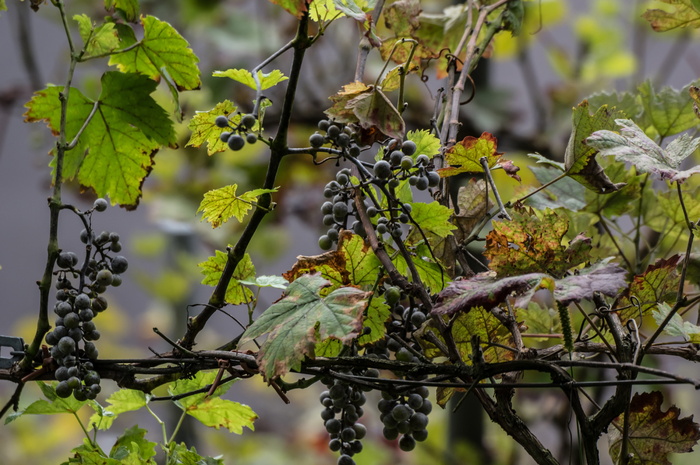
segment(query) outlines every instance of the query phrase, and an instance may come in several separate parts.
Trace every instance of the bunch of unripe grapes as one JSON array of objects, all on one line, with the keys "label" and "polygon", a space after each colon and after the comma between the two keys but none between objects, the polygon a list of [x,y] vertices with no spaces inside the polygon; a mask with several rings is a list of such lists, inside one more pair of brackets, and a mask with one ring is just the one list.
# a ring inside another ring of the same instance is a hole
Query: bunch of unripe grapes
[{"label": "bunch of unripe grapes", "polygon": [[228,117],[223,115],[219,116],[215,119],[215,125],[220,128],[227,129],[232,129],[232,131],[225,131],[220,134],[220,140],[228,145],[231,150],[238,151],[242,149],[246,143],[253,144],[258,141],[258,135],[250,131],[255,126],[257,119],[253,114],[243,114],[238,124],[232,124]]},{"label": "bunch of unripe grapes", "polygon": [[[383,159],[376,162],[373,168],[375,177],[379,180],[387,182],[388,186],[393,188],[398,187],[400,180],[408,179],[408,183],[413,186],[418,190],[423,191],[430,187],[437,187],[440,181],[440,175],[432,169],[430,157],[424,154],[420,154],[414,158],[413,156],[417,149],[417,145],[412,140],[407,140],[402,143],[400,147],[389,152]],[[387,147],[394,147],[398,146],[398,141],[392,139],[387,145]]]},{"label": "bunch of unripe grapes", "polygon": [[[367,430],[365,426],[357,421],[363,416],[363,406],[366,402],[366,397],[362,389],[339,379],[324,381],[328,389],[320,394],[320,402],[325,407],[321,414],[325,428],[330,436],[329,447],[331,451],[341,453],[337,463],[341,465],[355,465],[352,456],[362,451],[363,446],[361,440],[365,437]],[[373,377],[379,377],[379,372],[375,369],[370,368],[356,374]]]},{"label": "bunch of unripe grapes", "polygon": [[319,148],[326,144],[331,144],[331,146],[341,149],[343,153],[352,157],[358,157],[362,151],[354,139],[355,133],[351,127],[331,120],[321,120],[318,124],[318,130],[325,132],[325,136],[317,131],[309,137],[309,142],[312,148]]},{"label": "bunch of unripe grapes", "polygon": [[[119,286],[122,282],[121,274],[127,270],[128,262],[124,256],[114,254],[120,252],[122,248],[118,233],[103,232],[96,236],[91,230],[85,229],[80,233],[80,239],[85,245],[87,261],[80,266],[77,254],[70,251],[60,251],[57,260],[56,303],[53,310],[57,316],[54,329],[45,336],[46,343],[51,346],[50,353],[53,359],[58,366],[54,375],[57,381],[56,392],[60,397],[67,398],[72,394],[78,400],[94,399],[100,391],[100,376],[94,369],[92,361],[98,358],[98,351],[93,341],[99,340],[100,334],[93,320],[97,314],[107,309],[108,303],[102,294],[111,286]],[[106,200],[100,198],[95,201],[89,215],[94,211],[102,212],[109,206]]]}]

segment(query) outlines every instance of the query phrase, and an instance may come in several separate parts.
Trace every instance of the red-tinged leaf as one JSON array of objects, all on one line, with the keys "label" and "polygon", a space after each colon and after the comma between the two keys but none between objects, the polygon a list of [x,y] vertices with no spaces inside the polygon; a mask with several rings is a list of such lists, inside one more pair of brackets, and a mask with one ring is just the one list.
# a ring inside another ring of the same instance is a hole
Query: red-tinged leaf
[{"label": "red-tinged leaf", "polygon": [[513,212],[512,220],[493,223],[493,230],[486,236],[486,249],[484,254],[490,261],[489,267],[500,276],[510,276],[533,272],[545,272],[557,278],[562,277],[566,271],[587,261],[591,247],[590,239],[580,235],[567,246],[562,245],[562,240],[569,228],[567,219],[550,210],[545,210],[541,216],[536,216],[531,208]]},{"label": "red-tinged leaf", "polygon": [[542,273],[532,273],[513,277],[497,278],[491,273],[483,273],[472,278],[453,281],[448,287],[438,294],[437,302],[431,313],[438,315],[446,314],[451,315],[458,312],[467,312],[476,307],[482,307],[488,310],[502,303],[512,295],[522,294],[536,288],[553,288],[553,279]]},{"label": "red-tinged leaf", "polygon": [[503,153],[497,152],[497,139],[490,133],[485,132],[478,138],[468,136],[447,150],[445,154],[445,161],[450,167],[437,170],[441,177],[448,177],[463,173],[476,173],[485,172],[480,160],[482,157],[486,157],[490,169],[497,165]]},{"label": "red-tinged leaf", "polygon": [[661,302],[671,303],[675,302],[680,278],[677,268],[681,258],[678,254],[666,259],[661,259],[649,266],[643,274],[635,276],[627,289],[619,300],[617,307],[621,308],[620,317],[623,323],[629,319],[633,319],[650,314],[657,306]]},{"label": "red-tinged leaf", "polygon": [[[680,409],[673,405],[666,411],[662,411],[663,396],[661,392],[655,391],[650,393],[635,394],[631,400],[630,405],[627,446],[630,457],[626,463],[630,465],[671,465],[669,454],[691,452],[700,438],[700,426],[693,421],[693,415],[680,419]],[[609,428],[610,454],[616,464],[621,463],[620,452],[622,447],[624,424],[624,414],[613,421],[613,427]]]},{"label": "red-tinged leaf", "polygon": [[271,2],[280,6],[293,15],[298,18],[301,18],[304,13],[308,10],[307,0],[268,0]]},{"label": "red-tinged leaf", "polygon": [[298,256],[297,261],[290,270],[282,275],[289,283],[302,276],[313,273],[321,273],[322,277],[330,281],[331,287],[327,288],[327,292],[336,288],[349,285],[368,288],[375,284],[381,264],[370,248],[361,237],[346,230],[340,233],[337,249],[314,256]]},{"label": "red-tinged leaf", "polygon": [[674,5],[674,11],[666,11],[658,9],[649,9],[641,16],[647,20],[655,31],[659,32],[663,32],[682,27],[689,27],[696,28],[700,27],[700,9],[698,9],[697,4],[694,0],[659,0],[665,3]]},{"label": "red-tinged leaf", "polygon": [[517,166],[510,160],[499,160],[498,165],[505,171],[507,175],[520,182],[522,181],[520,177],[517,173],[521,168]]},{"label": "red-tinged leaf", "polygon": [[264,375],[269,380],[282,375],[291,370],[298,369],[306,356],[314,357],[314,351],[317,344],[329,338],[335,338],[346,344],[360,336],[363,325],[363,315],[370,293],[361,291],[353,287],[344,287],[335,290],[325,297],[320,297],[321,290],[331,284],[319,274],[301,276],[290,283],[282,298],[268,308],[242,335],[241,345],[265,334],[267,338],[258,352],[258,359]]}]

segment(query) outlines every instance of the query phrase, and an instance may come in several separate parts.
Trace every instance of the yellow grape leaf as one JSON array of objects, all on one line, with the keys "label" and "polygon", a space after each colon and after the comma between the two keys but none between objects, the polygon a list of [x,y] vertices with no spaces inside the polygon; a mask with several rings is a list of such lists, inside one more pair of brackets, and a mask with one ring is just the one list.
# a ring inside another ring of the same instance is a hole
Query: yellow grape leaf
[{"label": "yellow grape leaf", "polygon": [[449,149],[445,154],[445,163],[452,166],[436,170],[443,177],[448,177],[463,173],[476,173],[485,172],[480,160],[482,157],[486,157],[489,168],[495,167],[502,154],[496,151],[497,147],[497,140],[492,134],[485,132],[478,138],[469,135]]},{"label": "yellow grape leaf", "polygon": [[[254,297],[252,291],[243,285],[240,281],[249,281],[255,279],[255,268],[248,254],[246,253],[235,269],[231,280],[228,285],[225,296],[225,301],[230,304],[237,305],[244,303],[251,302]],[[228,259],[228,255],[224,252],[217,250],[214,256],[209,258],[204,262],[198,264],[204,277],[201,284],[213,286],[217,286]]]},{"label": "yellow grape leaf", "polygon": [[241,116],[235,113],[237,108],[233,103],[228,100],[224,100],[216,105],[213,109],[205,112],[199,111],[192,118],[188,126],[192,133],[186,146],[190,146],[199,147],[206,142],[208,155],[223,151],[227,149],[227,144],[220,139],[220,135],[227,129],[216,126],[215,121],[218,116],[228,116],[231,114],[235,114],[233,118],[229,118],[232,124],[235,125],[239,123]]},{"label": "yellow grape leaf", "polygon": [[237,185],[234,184],[210,191],[204,194],[204,198],[196,212],[203,212],[203,220],[208,220],[214,229],[220,226],[234,216],[238,221],[242,221],[245,216],[256,204],[258,197],[262,195],[277,192],[277,189],[257,189],[246,192],[240,195],[236,195]]},{"label": "yellow grape leaf", "polygon": [[[213,77],[226,77],[243,84],[257,91],[257,85],[252,73],[246,69],[229,69],[225,71],[213,71]],[[257,72],[257,76],[261,86],[261,90],[265,90],[272,87],[285,80],[290,79],[278,70],[274,70],[269,73]]]}]

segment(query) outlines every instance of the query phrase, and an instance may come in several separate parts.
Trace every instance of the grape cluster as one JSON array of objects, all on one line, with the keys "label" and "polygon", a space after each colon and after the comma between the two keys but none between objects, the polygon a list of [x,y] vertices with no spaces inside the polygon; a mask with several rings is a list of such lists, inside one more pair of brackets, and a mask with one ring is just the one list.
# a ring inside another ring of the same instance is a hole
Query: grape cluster
[{"label": "grape cluster", "polygon": [[[107,290],[108,286],[119,286],[122,282],[121,274],[127,270],[129,264],[124,256],[112,254],[120,252],[122,248],[119,235],[115,233],[103,232],[96,236],[91,229],[84,229],[80,234],[80,239],[85,245],[87,259],[80,268],[77,253],[62,250],[57,257],[56,303],[53,310],[57,316],[54,329],[45,336],[46,341],[51,347],[50,354],[58,366],[54,374],[57,381],[56,392],[60,397],[69,397],[72,393],[77,400],[94,399],[100,391],[100,376],[94,369],[92,361],[98,358],[98,351],[93,341],[99,340],[100,334],[93,320],[97,314],[107,309],[108,303],[102,294]],[[95,201],[91,210],[83,215],[88,216],[94,211],[103,212],[108,206],[107,201],[100,198]]]},{"label": "grape cluster", "polygon": [[[362,407],[366,401],[366,397],[363,391],[357,386],[349,384],[342,380],[337,379],[325,381],[328,390],[321,392],[320,401],[325,408],[321,413],[325,428],[330,435],[329,450],[342,453],[338,460],[338,465],[354,465],[353,455],[362,451],[363,446],[361,441],[367,433],[366,427],[358,421],[364,413]],[[365,376],[378,377],[380,372],[370,368],[361,373]]]},{"label": "grape cluster", "polygon": [[258,135],[251,131],[258,119],[252,114],[246,114],[241,116],[237,124],[231,122],[227,116],[218,116],[215,120],[215,125],[220,128],[229,129],[233,131],[225,131],[220,134],[220,140],[228,145],[231,150],[238,151],[242,149],[246,143],[253,144],[258,141]]},{"label": "grape cluster", "polygon": [[396,394],[386,391],[382,391],[382,397],[378,404],[378,409],[380,413],[380,419],[384,425],[383,432],[384,437],[389,440],[396,440],[400,435],[399,446],[403,451],[410,451],[414,449],[417,441],[421,442],[426,440],[428,435],[427,426],[429,421],[428,415],[432,410],[432,404],[428,398],[428,387],[420,386],[401,394]]},{"label": "grape cluster", "polygon": [[313,134],[309,137],[309,142],[312,148],[319,148],[329,143],[332,147],[342,150],[344,154],[354,157],[358,157],[362,151],[355,141],[355,132],[351,127],[335,121],[329,120],[321,120],[318,124],[318,130],[325,132],[325,136],[318,131]]}]

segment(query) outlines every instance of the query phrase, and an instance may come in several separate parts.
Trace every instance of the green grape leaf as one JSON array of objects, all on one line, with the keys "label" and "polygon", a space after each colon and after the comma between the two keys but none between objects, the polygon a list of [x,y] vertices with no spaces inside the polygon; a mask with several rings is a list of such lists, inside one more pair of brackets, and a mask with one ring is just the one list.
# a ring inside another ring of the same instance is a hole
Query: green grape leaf
[{"label": "green grape leaf", "polygon": [[[565,177],[549,185],[546,189],[539,192],[526,199],[525,203],[539,210],[554,209],[562,207],[572,211],[578,211],[582,209],[587,205],[584,199],[586,190],[584,186],[571,178]],[[530,166],[529,168],[534,174],[537,180],[543,185],[555,179],[561,175],[561,171],[555,169],[538,166]]]},{"label": "green grape leaf", "polygon": [[282,298],[266,309],[244,333],[240,343],[242,344],[267,333],[267,339],[262,345],[258,354],[259,363],[266,378],[270,380],[291,370],[298,369],[305,356],[313,356],[316,344],[331,337],[336,338],[346,344],[358,337],[362,330],[363,313],[368,304],[367,300],[370,294],[351,287],[338,288],[323,298],[320,295],[321,290],[332,283],[317,274],[300,276],[289,285]]},{"label": "green grape leaf", "polygon": [[594,213],[598,215],[610,218],[624,214],[634,208],[641,195],[641,183],[644,179],[641,175],[637,175],[635,167],[627,168],[624,163],[609,159],[606,164],[605,171],[610,180],[615,184],[619,183],[622,187],[614,192],[602,194],[587,189],[582,198],[588,203],[583,211]]},{"label": "green grape leaf", "polygon": [[64,462],[64,465],[80,464],[81,465],[122,465],[123,461],[109,457],[105,457],[103,453],[100,450],[94,449],[91,445],[84,444],[75,448],[70,451],[74,454],[68,462]]},{"label": "green grape leaf", "polygon": [[489,267],[500,276],[509,276],[534,272],[544,272],[558,278],[562,277],[566,271],[587,261],[592,247],[590,239],[579,234],[568,246],[562,245],[562,241],[569,228],[567,219],[550,210],[546,210],[540,215],[535,215],[533,210],[523,209],[513,212],[511,221],[506,220],[493,223],[493,230],[486,236],[486,249],[483,254],[490,260]]},{"label": "green grape leaf", "polygon": [[[415,252],[411,254],[410,260],[415,267],[422,282],[431,292],[436,293],[443,289],[447,285],[448,278],[441,266],[430,259],[430,252],[423,243],[417,247]],[[411,271],[406,260],[402,254],[397,254],[392,261],[396,267],[398,272],[404,276],[411,276]],[[393,256],[395,252],[387,246],[387,251]]]},{"label": "green grape leaf", "polygon": [[659,32],[663,32],[682,27],[689,27],[696,28],[700,27],[700,9],[698,9],[695,0],[658,0],[668,4],[674,5],[673,11],[666,11],[658,9],[649,9],[643,13],[642,17],[647,20],[655,31]]},{"label": "green grape leaf", "polygon": [[106,400],[110,405],[97,413],[93,414],[89,421],[89,425],[97,425],[97,429],[102,430],[108,430],[118,415],[125,412],[138,410],[144,407],[148,404],[148,397],[141,391],[126,389],[120,389],[108,397]]},{"label": "green grape leaf", "polygon": [[[163,74],[163,68],[169,77],[176,85],[179,90],[190,90],[199,89],[201,85],[200,74],[197,64],[199,60],[189,46],[188,42],[168,23],[151,16],[141,17],[141,23],[143,27],[143,38],[137,42],[132,36],[121,34],[125,45],[135,47],[127,51],[110,56],[109,65],[116,65],[120,71],[124,72],[144,74],[152,79],[159,79]],[[124,31],[123,27],[120,32]]]},{"label": "green grape leaf", "polygon": [[[688,321],[684,321],[682,317],[676,312],[664,328],[665,333],[672,336],[679,336],[683,337],[685,341],[693,343],[700,343],[700,326],[694,324]],[[661,325],[670,313],[671,309],[670,305],[664,302],[660,302],[652,312],[652,315],[657,324]]]},{"label": "green grape leaf", "polygon": [[357,81],[346,85],[337,93],[328,97],[334,104],[324,112],[327,116],[342,123],[353,123],[357,122],[357,118],[354,113],[352,108],[348,106],[350,101],[362,95],[369,94],[372,90],[374,86],[368,86],[361,82]]},{"label": "green grape leaf", "polygon": [[5,0],[0,0],[0,11],[5,11],[7,10],[7,6],[6,5]]},{"label": "green grape leaf", "polygon": [[533,340],[539,342],[543,342],[551,339],[546,337],[534,337],[535,334],[540,335],[549,335],[561,332],[561,328],[558,313],[554,308],[543,308],[536,302],[529,302],[527,308],[516,308],[517,320],[523,322],[525,326],[524,334],[529,335],[527,340]]},{"label": "green grape leaf", "polygon": [[586,98],[589,104],[589,111],[597,112],[601,107],[606,106],[624,114],[624,118],[635,119],[641,116],[644,111],[644,107],[640,104],[638,96],[632,92],[604,91],[592,94]]},{"label": "green grape leaf", "polygon": [[216,397],[208,397],[196,403],[189,405],[184,411],[205,425],[216,429],[225,428],[231,433],[242,434],[244,426],[254,431],[254,420],[258,418],[257,414],[248,406],[240,403]]},{"label": "green grape leaf", "polygon": [[416,143],[416,150],[413,156],[414,160],[419,155],[424,154],[431,158],[440,153],[441,145],[440,140],[428,130],[418,130],[414,131],[408,131],[405,138]]},{"label": "green grape leaf", "polygon": [[[212,76],[219,77],[226,77],[243,84],[257,91],[257,86],[254,77],[251,72],[246,69],[229,69],[225,71],[214,71]],[[260,84],[261,90],[265,90],[274,86],[281,82],[290,79],[278,70],[274,70],[269,73],[264,73],[258,70],[257,74]]]},{"label": "green grape leaf", "polygon": [[257,200],[261,195],[277,192],[277,189],[257,189],[249,191],[237,196],[236,191],[238,186],[235,183],[218,189],[212,190],[204,194],[204,197],[196,213],[203,212],[202,219],[210,222],[213,228],[217,228],[233,217],[242,222],[247,213],[256,205]]},{"label": "green grape leaf", "polygon": [[[429,203],[411,203],[412,210],[410,215],[414,221],[426,235],[434,235],[441,238],[451,235],[456,226],[449,221],[454,212],[451,208],[441,205],[436,201]],[[415,242],[423,240],[416,228],[409,235],[407,240],[410,242]]]},{"label": "green grape leaf", "polygon": [[24,409],[13,413],[7,416],[5,420],[5,425],[26,414],[47,415],[65,413],[76,413],[88,402],[84,401],[78,401],[72,395],[67,398],[58,397],[55,391],[55,385],[38,381],[37,383],[45,397],[49,400],[36,400]]},{"label": "green grape leaf", "polygon": [[203,457],[198,454],[194,446],[189,449],[187,447],[184,443],[178,444],[174,442],[170,442],[168,445],[168,460],[166,465],[225,465],[222,458]]},{"label": "green grape leaf", "polygon": [[260,287],[268,287],[282,289],[286,289],[288,282],[286,279],[280,276],[258,276],[254,278],[256,279],[250,281],[246,280],[238,280],[242,284]]},{"label": "green grape leaf", "polygon": [[497,278],[490,273],[476,275],[472,278],[453,281],[446,289],[439,293],[437,301],[431,312],[435,315],[450,315],[460,312],[468,312],[474,308],[479,307],[489,310],[501,304],[513,295],[523,294],[530,291],[544,288],[553,289],[555,281],[544,273],[533,273],[510,277]]},{"label": "green grape leaf", "polygon": [[364,92],[348,101],[347,108],[351,109],[355,117],[356,121],[363,129],[368,130],[375,128],[387,136],[401,140],[404,138],[405,130],[405,123],[401,115],[395,107],[382,91],[373,87],[368,92]]},{"label": "green grape leaf", "polygon": [[615,129],[614,118],[624,116],[619,112],[615,112],[606,106],[601,107],[592,115],[588,112],[589,104],[585,100],[574,109],[573,118],[573,129],[565,153],[565,166],[567,175],[579,182],[589,189],[599,193],[609,193],[620,189],[625,184],[614,184],[608,177],[595,159],[596,149],[585,143],[586,138],[598,130]]},{"label": "green grape leaf", "polygon": [[589,136],[586,140],[586,144],[598,150],[602,156],[613,156],[618,160],[633,164],[641,172],[649,172],[657,174],[663,179],[667,179],[672,182],[684,182],[692,175],[700,172],[700,164],[686,170],[679,170],[681,163],[692,154],[700,145],[700,138],[693,138],[686,134],[677,137],[663,149],[652,140],[631,120],[619,119],[615,121],[621,129],[620,133],[605,130],[597,131]]},{"label": "green grape leaf", "polygon": [[[182,378],[173,382],[168,385],[168,391],[170,395],[175,396],[188,393],[199,390],[205,387],[209,388],[215,380],[217,375],[217,371],[213,370],[201,371],[191,378]],[[183,410],[202,401],[208,397],[210,397],[207,392],[202,392],[191,395],[187,395],[174,402],[177,406]],[[220,384],[211,396],[217,397],[223,395],[229,390],[233,383],[228,383],[224,384]]]},{"label": "green grape leaf", "polygon": [[644,109],[644,117],[662,138],[683,132],[698,125],[698,120],[693,109],[693,101],[689,93],[691,85],[685,86],[681,91],[667,86],[657,93],[654,89],[650,80],[647,80],[638,87],[639,96]]},{"label": "green grape leaf", "polygon": [[132,463],[135,465],[154,465],[157,463],[152,459],[156,454],[155,448],[157,444],[147,440],[145,437],[147,430],[134,426],[125,430],[124,432],[116,441],[110,452],[110,458],[121,460],[121,464],[128,465]]},{"label": "green grape leaf", "polygon": [[656,308],[659,303],[671,303],[675,301],[680,280],[677,268],[681,258],[678,254],[666,259],[659,259],[653,264],[648,266],[643,274],[634,276],[628,287],[621,296],[618,303],[620,319],[623,323],[630,319],[634,319],[648,315]]},{"label": "green grape leaf", "polygon": [[[409,68],[407,65],[399,65],[394,67],[385,74],[379,86],[383,92],[387,93],[399,89],[401,84],[401,77],[416,71],[419,69],[417,63],[412,63]],[[430,131],[424,130],[427,134]]]},{"label": "green grape leaf", "polygon": [[[663,395],[658,391],[634,394],[629,405],[628,448],[631,454],[627,463],[631,465],[645,465],[649,464],[670,465],[669,454],[691,452],[700,438],[700,426],[692,420],[692,416],[680,418],[680,409],[672,405],[667,411],[662,411]],[[613,427],[609,429],[609,451],[612,458],[618,459],[622,445],[624,426],[624,415],[620,415],[613,422]]]},{"label": "green grape leaf", "polygon": [[[164,111],[150,96],[157,84],[144,76],[107,71],[102,77],[102,93],[96,102],[85,97],[78,89],[72,88],[66,114],[66,138],[71,141],[94,110],[94,115],[84,129],[76,147],[65,153],[63,175],[65,180],[76,178],[84,186],[94,189],[98,196],[109,196],[112,202],[130,208],[135,208],[139,202],[142,184],[152,169],[153,157],[160,146],[175,144],[176,139],[172,122]],[[64,89],[58,86],[51,86],[36,93],[26,105],[25,121],[30,122],[45,120],[56,135],[59,131],[61,115],[59,95]]]},{"label": "green grape leaf", "polygon": [[558,162],[545,157],[538,153],[529,153],[526,155],[530,158],[534,159],[537,164],[541,164],[548,165],[562,172],[566,171],[564,163]]},{"label": "green grape leaf", "polygon": [[280,6],[293,15],[298,18],[301,18],[308,8],[307,4],[307,0],[268,0],[271,2]]},{"label": "green grape leaf", "polygon": [[513,37],[518,36],[520,33],[525,13],[525,9],[523,0],[516,0],[508,3],[505,10],[503,12],[503,29],[510,31]]},{"label": "green grape leaf", "polygon": [[207,151],[208,155],[223,151],[228,148],[227,143],[220,140],[220,136],[222,132],[230,130],[216,126],[215,121],[218,116],[224,116],[235,115],[230,120],[233,125],[239,124],[241,118],[240,114],[236,114],[237,106],[228,100],[224,100],[216,105],[213,109],[205,112],[199,111],[193,116],[187,127],[193,132],[186,146],[190,146],[199,147],[206,142],[208,146]]},{"label": "green grape leaf", "polygon": [[370,248],[361,237],[346,230],[340,233],[336,251],[329,251],[316,256],[299,256],[291,269],[282,275],[290,283],[302,276],[313,273],[321,273],[322,277],[330,282],[331,286],[323,290],[327,292],[343,286],[355,286],[365,288],[370,288],[375,284],[381,264]]},{"label": "green grape leaf", "polygon": [[134,22],[137,20],[139,13],[139,5],[138,0],[105,0],[105,9],[109,11],[114,10],[119,10],[123,12],[125,19],[129,22]]},{"label": "green grape leaf", "polygon": [[[225,296],[225,301],[230,304],[235,305],[251,302],[254,298],[252,291],[243,285],[239,280],[244,280],[249,281],[255,277],[255,268],[248,254],[246,253],[235,269],[231,280],[228,285]],[[215,256],[209,258],[204,262],[198,264],[204,277],[202,284],[213,286],[217,285],[228,259],[228,255],[224,252],[216,250]]]},{"label": "green grape leaf", "polygon": [[345,16],[344,13],[336,8],[334,0],[313,0],[309,6],[310,19],[315,22],[319,22],[330,21]]},{"label": "green grape leaf", "polygon": [[86,59],[92,56],[100,55],[109,53],[116,49],[120,46],[120,41],[114,23],[106,23],[96,26],[86,14],[76,15],[72,18],[79,24],[79,32],[83,41],[85,53],[82,58]]},{"label": "green grape leaf", "polygon": [[448,177],[463,173],[480,173],[485,171],[480,161],[481,157],[486,157],[489,168],[495,167],[502,155],[502,153],[497,152],[497,140],[492,134],[485,132],[478,138],[468,136],[447,150],[445,154],[445,163],[452,166],[446,168],[442,168],[437,170],[441,177]]},{"label": "green grape leaf", "polygon": [[366,315],[363,322],[363,327],[370,327],[370,332],[359,337],[358,342],[361,346],[373,343],[383,338],[386,331],[385,324],[391,317],[391,308],[384,302],[382,300],[375,297],[370,302],[367,308]]}]

